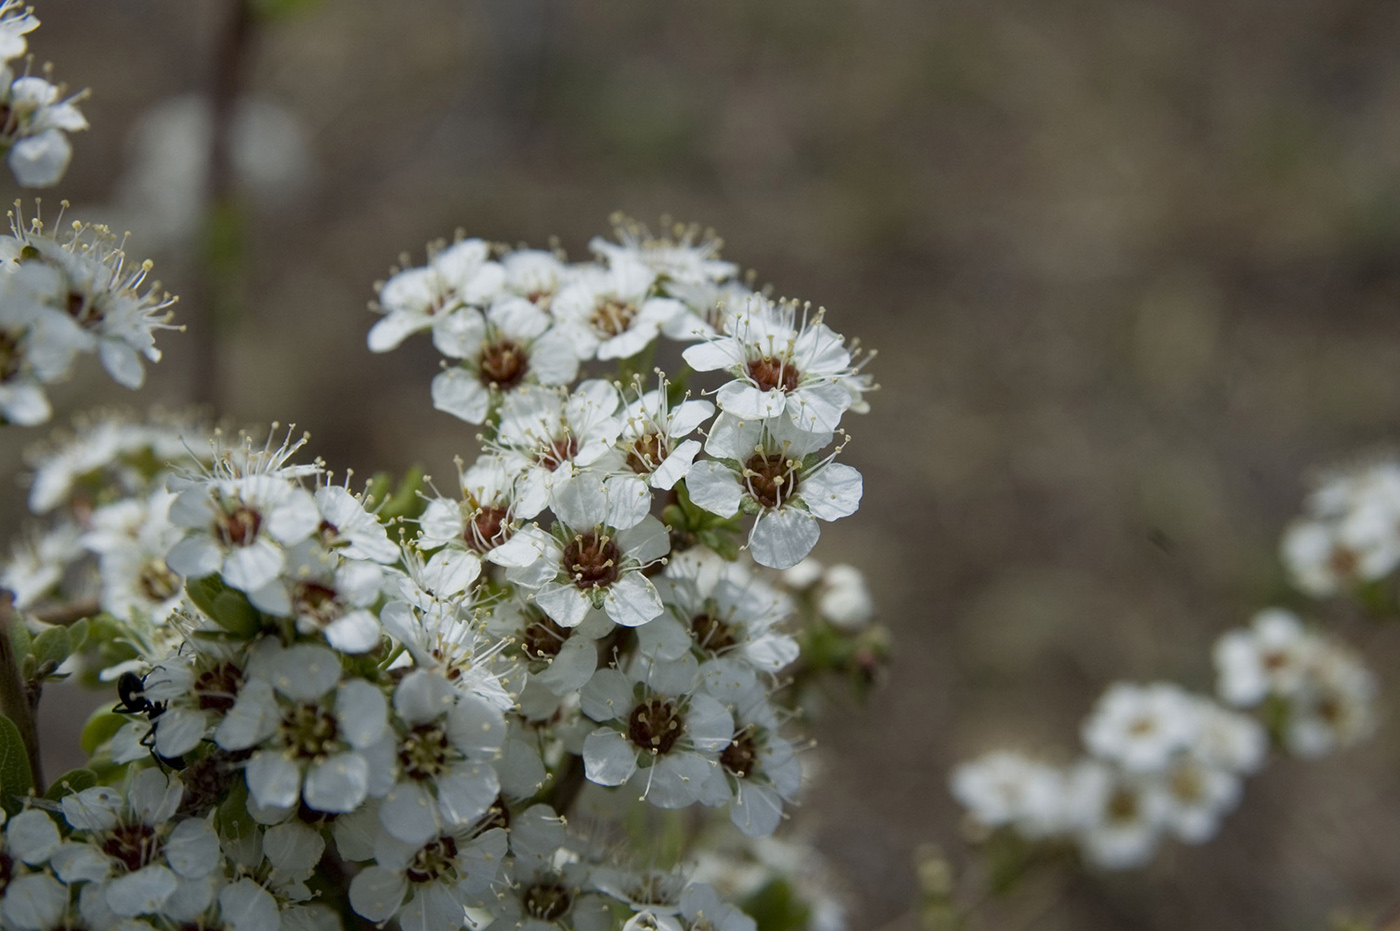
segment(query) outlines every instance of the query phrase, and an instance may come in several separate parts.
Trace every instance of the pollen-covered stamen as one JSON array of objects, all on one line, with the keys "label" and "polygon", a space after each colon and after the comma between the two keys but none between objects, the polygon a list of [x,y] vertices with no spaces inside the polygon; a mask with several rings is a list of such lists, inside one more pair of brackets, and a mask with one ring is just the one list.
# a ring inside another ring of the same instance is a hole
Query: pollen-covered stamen
[{"label": "pollen-covered stamen", "polygon": [[655,471],[670,452],[665,438],[660,433],[652,431],[644,434],[636,439],[629,450],[626,462],[627,466],[634,472],[645,475]]},{"label": "pollen-covered stamen", "polygon": [[339,532],[339,528],[335,525],[328,521],[322,520],[318,526],[316,533],[322,545],[328,548],[332,548],[344,542],[340,537]]},{"label": "pollen-covered stamen", "polygon": [[676,704],[666,699],[653,698],[638,705],[629,717],[628,738],[639,748],[660,755],[670,752],[684,732],[684,720]]},{"label": "pollen-covered stamen", "polygon": [[800,374],[790,360],[769,356],[765,357],[748,362],[747,371],[749,378],[763,391],[779,389],[785,392],[796,391],[800,381]]},{"label": "pollen-covered stamen", "polygon": [[766,455],[760,452],[751,457],[745,465],[744,474],[748,491],[760,505],[770,508],[778,507],[795,493],[799,483],[798,468],[799,464],[781,455]]},{"label": "pollen-covered stamen", "polygon": [[284,713],[281,725],[281,732],[288,752],[295,757],[310,760],[322,760],[338,750],[338,726],[334,717],[315,703],[302,703]]},{"label": "pollen-covered stamen", "polygon": [[728,772],[738,778],[745,778],[753,772],[757,765],[760,751],[754,737],[752,727],[747,727],[734,736],[731,742],[720,755],[720,762]]},{"label": "pollen-covered stamen", "polygon": [[256,539],[261,527],[263,518],[257,511],[240,503],[230,511],[220,514],[215,521],[215,535],[227,546],[247,546],[252,544]]},{"label": "pollen-covered stamen", "polygon": [[436,723],[416,726],[404,737],[399,750],[399,761],[406,775],[420,781],[433,779],[447,771],[451,756],[451,750],[445,730]]},{"label": "pollen-covered stamen", "polygon": [[618,580],[620,573],[621,550],[610,536],[593,531],[576,535],[563,549],[563,565],[579,589],[590,589],[610,585]]},{"label": "pollen-covered stamen", "polygon": [[523,897],[525,909],[530,916],[543,921],[552,922],[566,914],[573,903],[573,892],[559,883],[536,883],[528,889]]},{"label": "pollen-covered stamen", "polygon": [[411,861],[405,870],[405,876],[411,882],[422,884],[453,874],[455,870],[458,851],[455,839],[450,836],[444,836],[432,841],[415,853]]},{"label": "pollen-covered stamen", "polygon": [[547,617],[536,621],[525,628],[522,637],[522,649],[526,656],[533,660],[548,660],[558,655],[571,632]]},{"label": "pollen-covered stamen", "polygon": [[509,808],[502,796],[498,795],[496,799],[483,817],[479,829],[483,832],[492,828],[510,829],[511,817]]},{"label": "pollen-covered stamen", "polygon": [[144,824],[119,825],[111,830],[101,846],[104,853],[118,861],[129,872],[135,872],[153,861],[160,853],[160,845],[154,829]]},{"label": "pollen-covered stamen", "polygon": [[493,507],[479,507],[466,522],[463,534],[463,541],[470,548],[480,553],[485,553],[504,542],[511,535],[507,508]]},{"label": "pollen-covered stamen", "polygon": [[627,331],[639,311],[635,304],[612,298],[600,298],[590,319],[590,323],[598,336],[604,339],[610,339]]},{"label": "pollen-covered stamen", "polygon": [[193,688],[200,709],[221,712],[228,712],[235,703],[236,697],[243,681],[242,671],[234,663],[222,662],[212,668],[201,672],[195,679]]},{"label": "pollen-covered stamen", "polygon": [[180,578],[168,568],[163,559],[150,559],[142,566],[137,579],[141,592],[151,601],[162,602],[172,597],[180,591]]},{"label": "pollen-covered stamen", "polygon": [[572,460],[579,453],[579,444],[572,434],[562,438],[547,441],[536,449],[536,461],[552,472],[557,470],[564,463]]},{"label": "pollen-covered stamen", "polygon": [[293,612],[297,619],[307,621],[319,628],[324,628],[342,615],[342,609],[337,600],[337,593],[334,588],[320,583],[308,581],[299,581],[293,587],[292,600]]},{"label": "pollen-covered stamen", "polygon": [[691,619],[691,628],[697,645],[702,649],[718,652],[734,646],[738,642],[733,629],[727,622],[709,613],[701,613]]},{"label": "pollen-covered stamen", "polygon": [[495,385],[503,389],[509,389],[518,385],[524,378],[528,370],[528,355],[516,342],[506,339],[500,339],[495,342],[483,345],[479,363],[480,380],[487,386]]}]

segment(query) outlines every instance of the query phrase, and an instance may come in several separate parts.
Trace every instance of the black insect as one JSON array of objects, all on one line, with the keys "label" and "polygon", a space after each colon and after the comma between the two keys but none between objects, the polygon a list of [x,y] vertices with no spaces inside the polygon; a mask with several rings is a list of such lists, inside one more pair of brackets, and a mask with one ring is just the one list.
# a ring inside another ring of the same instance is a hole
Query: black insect
[{"label": "black insect", "polygon": [[[144,695],[144,679],[132,672],[123,672],[118,681],[119,703],[113,708],[114,712],[125,714],[146,715],[152,723],[167,709],[167,702],[152,702]],[[141,744],[149,749],[153,758],[163,766],[177,770],[183,769],[186,764],[183,757],[163,757],[154,750],[155,731],[153,726],[141,739]]]}]

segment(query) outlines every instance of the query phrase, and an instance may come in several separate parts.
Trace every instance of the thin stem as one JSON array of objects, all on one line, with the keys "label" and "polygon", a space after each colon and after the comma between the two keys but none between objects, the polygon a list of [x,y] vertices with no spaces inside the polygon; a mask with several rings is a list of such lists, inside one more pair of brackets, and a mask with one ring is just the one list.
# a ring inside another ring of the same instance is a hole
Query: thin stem
[{"label": "thin stem", "polygon": [[14,723],[20,734],[28,759],[32,782],[36,792],[42,794],[45,789],[39,745],[34,722],[34,710],[29,693],[24,684],[19,659],[15,651],[11,631],[17,617],[12,607],[12,597],[8,592],[0,591],[0,711]]}]

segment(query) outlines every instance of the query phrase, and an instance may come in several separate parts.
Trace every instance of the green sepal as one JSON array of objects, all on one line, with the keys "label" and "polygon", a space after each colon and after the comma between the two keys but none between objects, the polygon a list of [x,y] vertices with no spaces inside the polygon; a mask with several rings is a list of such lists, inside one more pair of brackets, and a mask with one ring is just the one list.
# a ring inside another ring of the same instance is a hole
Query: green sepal
[{"label": "green sepal", "polygon": [[47,628],[32,640],[30,655],[41,668],[50,664],[55,668],[70,656],[72,649],[71,637],[68,630],[62,626]]},{"label": "green sepal", "polygon": [[239,639],[252,639],[263,627],[262,616],[248,601],[243,593],[227,587],[219,576],[212,574],[201,579],[186,581],[186,592],[194,603],[213,621]]},{"label": "green sepal", "polygon": [[129,720],[128,716],[102,708],[93,712],[80,733],[80,745],[84,753],[90,757],[94,755],[101,746],[109,741]]},{"label": "green sepal", "polygon": [[77,768],[62,775],[51,784],[45,794],[45,798],[55,801],[60,801],[64,797],[94,786],[98,784],[98,777],[96,772],[87,768]]},{"label": "green sepal", "polygon": [[27,796],[33,788],[29,760],[18,727],[7,717],[0,715],[0,803],[8,814],[17,814],[21,808],[19,800]]}]

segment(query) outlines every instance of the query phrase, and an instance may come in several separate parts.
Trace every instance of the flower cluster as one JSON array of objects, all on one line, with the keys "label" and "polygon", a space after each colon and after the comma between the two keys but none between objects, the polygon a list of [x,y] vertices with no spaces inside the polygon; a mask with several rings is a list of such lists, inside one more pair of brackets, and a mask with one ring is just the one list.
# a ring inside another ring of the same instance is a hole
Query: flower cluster
[{"label": "flower cluster", "polygon": [[[803,770],[781,691],[816,623],[831,645],[870,636],[870,597],[857,570],[801,564],[816,541],[815,521],[848,515],[860,501],[859,473],[832,461],[836,424],[867,387],[832,330],[734,284],[711,239],[659,242],[628,229],[623,244],[595,243],[599,264],[571,267],[546,252],[497,253],[465,240],[383,285],[371,347],[385,348],[418,328],[455,347],[472,392],[453,412],[484,423],[482,453],[459,467],[458,494],[335,482],[321,461],[297,461],[307,438],[271,432],[267,443],[234,442],[196,423],[98,420],[38,458],[30,507],[55,523],[3,569],[49,658],[64,659],[43,619],[52,606],[93,598],[102,620],[70,627],[61,644],[119,686],[119,704],[89,722],[87,786],[62,797],[63,843],[31,853],[26,839],[51,816],[7,796],[31,880],[10,882],[2,908],[16,927],[48,930],[80,919],[93,928],[314,927],[329,914],[306,885],[313,869],[333,856],[346,878],[339,907],[372,922],[443,931],[493,919],[518,927],[753,931],[753,921],[684,871],[634,870],[599,831],[570,833],[564,823],[580,790],[602,799],[641,799],[653,820],[677,809],[713,810],[745,844],[774,834],[803,786]],[[663,374],[654,386],[585,376],[585,365],[637,353],[663,332],[774,369],[775,385],[755,390],[744,361],[711,401],[693,398]],[[717,294],[738,295],[743,310],[725,315]],[[25,666],[36,687],[56,668]],[[511,357],[522,365],[515,382],[500,375]],[[619,331],[602,340],[599,313]],[[744,541],[740,510],[756,519]],[[563,346],[568,365],[545,362]]]},{"label": "flower cluster", "polygon": [[[738,283],[736,265],[718,260],[718,241],[688,229],[661,240],[625,222],[618,227],[620,243],[594,240],[595,261],[575,263],[543,250],[494,250],[479,238],[430,247],[428,265],[399,271],[380,286],[376,307],[383,315],[368,335],[372,351],[392,350],[413,333],[430,330],[435,346],[453,362],[432,381],[434,406],[471,423],[491,426],[489,455],[464,473],[462,516],[439,504],[432,515],[446,533],[452,519],[484,521],[498,533],[509,532],[491,520],[531,520],[553,504],[564,484],[586,470],[606,480],[614,520],[645,513],[650,490],[672,491],[683,481],[689,501],[719,519],[754,516],[747,540],[757,563],[785,569],[804,559],[819,538],[819,523],[850,515],[858,506],[863,487],[859,472],[833,460],[842,447],[835,441],[844,412],[864,410],[870,383],[858,351],[803,303],[773,300]],[[644,371],[660,338],[692,344],[682,354],[688,369],[646,391],[639,381],[618,386],[593,378],[574,384],[590,363],[620,360],[624,371]],[[697,373],[716,373],[713,401],[689,400],[684,388]],[[714,416],[702,444],[695,435]]]},{"label": "flower cluster", "polygon": [[1327,473],[1305,500],[1304,512],[1287,527],[1281,543],[1281,556],[1296,588],[1318,598],[1352,592],[1391,574],[1400,563],[1400,463],[1384,460]]},{"label": "flower cluster", "polygon": [[155,344],[155,331],[171,328],[169,308],[176,300],[147,279],[153,265],[147,260],[133,268],[125,254],[125,240],[104,227],[75,223],[61,230],[62,214],[51,232],[37,216],[27,223],[16,212],[10,214],[11,236],[0,238],[0,423],[31,425],[47,421],[52,414],[44,386],[67,378],[78,355],[95,352],[112,378],[124,387],[139,388],[145,380],[143,359],[157,362],[161,355]]},{"label": "flower cluster", "polygon": [[65,89],[44,77],[29,75],[27,66],[17,77],[12,63],[27,52],[26,36],[40,25],[31,8],[23,6],[23,0],[0,0],[0,148],[7,152],[10,169],[20,185],[33,188],[49,187],[57,183],[66,171],[72,155],[72,149],[65,133],[87,129],[88,124],[76,104],[85,94],[65,95]]},{"label": "flower cluster", "polygon": [[1065,770],[1007,751],[994,752],[954,770],[952,792],[980,824],[991,828],[1010,826],[1027,839],[1049,841],[1063,837],[1074,840],[1087,860],[1105,868],[1126,868],[1146,863],[1166,835],[1190,843],[1201,843],[1215,835],[1221,817],[1234,808],[1240,798],[1242,777],[1261,766],[1267,746],[1265,731],[1256,721],[1165,682],[1146,686],[1117,683],[1106,692],[1082,728],[1087,757]]}]

